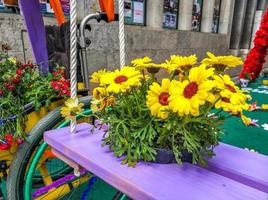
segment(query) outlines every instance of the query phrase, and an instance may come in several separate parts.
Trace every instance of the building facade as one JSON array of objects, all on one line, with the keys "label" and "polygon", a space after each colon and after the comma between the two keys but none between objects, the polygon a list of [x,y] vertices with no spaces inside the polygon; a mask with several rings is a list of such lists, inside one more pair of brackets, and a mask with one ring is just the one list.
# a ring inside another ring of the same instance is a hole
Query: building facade
[{"label": "building facade", "polygon": [[[268,4],[268,0],[125,0],[125,9],[126,57],[127,65],[134,58],[149,55],[157,62],[161,62],[168,58],[171,54],[178,54],[185,55],[196,54],[202,59],[208,50],[216,54],[231,54],[244,56],[252,46],[252,41],[255,33],[261,21],[262,15]],[[88,52],[88,60],[90,72],[103,67],[111,69],[119,67],[118,26],[118,22],[113,22],[108,24],[92,22],[92,30],[89,36],[92,42]],[[17,56],[23,61],[31,60],[31,53],[28,44],[22,18],[19,14],[3,13],[0,8],[0,43],[8,43],[12,49],[10,53]],[[97,0],[78,0],[78,15],[80,20],[88,14],[99,10]],[[43,10],[45,15],[44,20],[46,24],[56,24],[55,19],[49,15]],[[235,76],[241,69],[229,72]],[[47,0],[42,0],[43,3]]]}]

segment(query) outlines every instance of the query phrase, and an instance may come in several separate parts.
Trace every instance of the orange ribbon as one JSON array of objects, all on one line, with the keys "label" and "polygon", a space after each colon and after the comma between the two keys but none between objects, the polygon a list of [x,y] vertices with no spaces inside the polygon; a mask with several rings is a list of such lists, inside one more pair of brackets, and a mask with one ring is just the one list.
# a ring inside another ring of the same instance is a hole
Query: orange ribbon
[{"label": "orange ribbon", "polygon": [[65,22],[65,18],[62,7],[60,1],[61,0],[50,0],[50,4],[53,10],[59,25],[61,25]]},{"label": "orange ribbon", "polygon": [[110,22],[115,20],[114,7],[114,0],[99,0],[99,4],[102,12],[105,12],[107,15],[109,23]]}]

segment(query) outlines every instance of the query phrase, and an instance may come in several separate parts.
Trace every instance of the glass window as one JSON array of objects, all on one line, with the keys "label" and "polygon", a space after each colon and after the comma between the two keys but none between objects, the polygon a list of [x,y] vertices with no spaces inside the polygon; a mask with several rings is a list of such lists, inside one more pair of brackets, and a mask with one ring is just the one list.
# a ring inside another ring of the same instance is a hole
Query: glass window
[{"label": "glass window", "polygon": [[203,0],[194,0],[193,4],[192,17],[192,30],[195,31],[200,31],[201,26],[201,22],[202,8]]},{"label": "glass window", "polygon": [[19,13],[18,4],[18,0],[0,0],[0,12],[8,12]]},{"label": "glass window", "polygon": [[[50,0],[39,0],[40,4],[40,8],[42,13],[47,14],[49,15],[54,13],[54,12],[50,5]],[[60,0],[61,5],[64,13],[65,15],[69,15],[70,13],[70,0]]]},{"label": "glass window", "polygon": [[164,0],[163,17],[163,27],[166,28],[176,29],[177,28],[178,12],[178,0]]},{"label": "glass window", "polygon": [[125,24],[143,25],[145,25],[145,0],[124,0],[124,10]]},{"label": "glass window", "polygon": [[220,8],[221,0],[215,0],[214,8],[213,17],[212,32],[213,33],[218,33],[219,24],[220,12]]}]

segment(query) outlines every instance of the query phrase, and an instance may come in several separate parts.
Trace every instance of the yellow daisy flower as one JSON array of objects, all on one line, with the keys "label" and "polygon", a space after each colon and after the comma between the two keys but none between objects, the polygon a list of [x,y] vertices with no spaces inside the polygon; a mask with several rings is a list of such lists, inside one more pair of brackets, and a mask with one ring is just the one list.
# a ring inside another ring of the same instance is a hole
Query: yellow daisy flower
[{"label": "yellow daisy flower", "polygon": [[116,101],[115,102],[115,97],[113,96],[109,96],[101,99],[95,99],[91,101],[91,109],[93,112],[94,113],[98,111],[101,111],[107,107],[114,106]]},{"label": "yellow daisy flower", "polygon": [[131,67],[126,66],[119,70],[115,70],[114,72],[109,72],[101,76],[101,77],[100,81],[101,85],[106,85],[107,87],[107,92],[111,92],[116,93],[125,92],[135,86],[140,86],[141,84],[142,75],[141,74],[138,70],[136,70],[132,67]]},{"label": "yellow daisy flower", "polygon": [[143,58],[139,58],[135,59],[131,62],[134,67],[138,70],[144,70],[149,67],[155,64],[152,63],[152,59],[149,57],[147,56]]},{"label": "yellow daisy flower", "polygon": [[211,69],[206,69],[204,65],[199,67],[195,67],[190,70],[189,75],[189,80],[184,80],[183,82],[177,81],[172,81],[170,89],[170,107],[172,108],[173,112],[177,112],[181,116],[192,114],[194,116],[199,116],[199,106],[205,104],[206,101],[213,102],[215,99],[214,95],[210,92],[214,87],[214,81],[208,80],[214,73],[214,69],[210,68]]},{"label": "yellow daisy flower", "polygon": [[170,60],[166,60],[166,62],[162,64],[163,67],[167,69],[169,73],[171,73],[175,71],[179,71],[184,72],[182,71],[187,71],[193,67],[197,62],[197,57],[196,55],[186,56],[172,55],[170,58]]},{"label": "yellow daisy flower", "polygon": [[170,80],[168,79],[162,79],[162,83],[161,86],[156,82],[155,82],[151,85],[149,90],[148,92],[146,104],[149,109],[151,110],[151,114],[154,116],[156,116],[162,119],[166,119],[167,118],[169,114],[168,109],[169,111],[169,102],[168,100],[170,95],[169,94]]},{"label": "yellow daisy flower", "polygon": [[100,70],[96,72],[95,72],[91,75],[91,79],[90,82],[93,83],[100,83],[100,80],[101,76],[107,73],[106,69],[102,69],[104,70]]},{"label": "yellow daisy flower", "polygon": [[75,118],[77,114],[82,112],[83,110],[84,103],[83,105],[83,103],[79,103],[78,98],[74,99],[70,98],[69,99],[65,101],[65,103],[66,107],[62,107],[61,109],[61,113],[62,115],[66,120],[73,119]]},{"label": "yellow daisy flower", "polygon": [[107,96],[108,95],[106,89],[103,87],[97,87],[93,89],[93,98],[96,99],[101,99]]},{"label": "yellow daisy flower", "polygon": [[221,97],[229,98],[231,103],[236,105],[240,104],[244,104],[247,99],[247,96],[249,95],[245,95],[242,90],[239,89],[231,79],[229,75],[215,75],[214,77],[215,83],[218,89],[220,89],[220,93]]},{"label": "yellow daisy flower", "polygon": [[246,104],[232,104],[229,98],[223,97],[221,99],[216,102],[215,107],[217,109],[218,109],[222,108],[225,112],[229,112],[233,114],[234,115],[238,115],[244,111],[244,110],[248,110],[249,106],[249,105],[245,103]]},{"label": "yellow daisy flower", "polygon": [[216,56],[210,52],[207,52],[207,54],[208,58],[203,59],[201,63],[211,67],[213,67],[215,68],[217,72],[222,72],[229,67],[235,67],[243,64],[243,61],[238,57],[230,55],[228,56]]}]

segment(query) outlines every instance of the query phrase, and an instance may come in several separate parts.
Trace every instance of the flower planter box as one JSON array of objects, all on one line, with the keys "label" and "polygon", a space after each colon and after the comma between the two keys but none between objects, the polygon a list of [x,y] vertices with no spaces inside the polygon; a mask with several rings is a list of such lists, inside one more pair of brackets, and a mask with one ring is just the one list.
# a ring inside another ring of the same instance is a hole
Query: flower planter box
[{"label": "flower planter box", "polygon": [[121,164],[119,159],[114,158],[113,153],[106,148],[101,147],[103,131],[95,129],[93,134],[91,133],[92,127],[91,125],[84,123],[78,125],[76,135],[71,135],[69,127],[46,132],[44,138],[47,143],[55,150],[60,153],[58,158],[68,159],[80,166],[93,173],[131,198],[140,200],[147,199],[165,199],[173,200],[178,199],[191,200],[195,199],[204,200],[240,200],[238,199],[262,200],[267,199],[268,193],[268,175],[267,171],[268,157],[224,144],[220,144],[215,150],[217,155],[210,160],[207,168],[202,168],[198,166],[187,163],[182,165],[174,164],[160,164],[139,162],[135,168],[132,168]]}]

